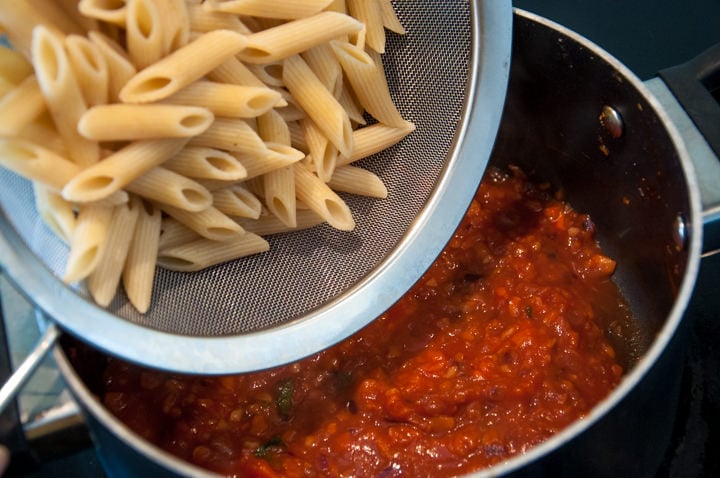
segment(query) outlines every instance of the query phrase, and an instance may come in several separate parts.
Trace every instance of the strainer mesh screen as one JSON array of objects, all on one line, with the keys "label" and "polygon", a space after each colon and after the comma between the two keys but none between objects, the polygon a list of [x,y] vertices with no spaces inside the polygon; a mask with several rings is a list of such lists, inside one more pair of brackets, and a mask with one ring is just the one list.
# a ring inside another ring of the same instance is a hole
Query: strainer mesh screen
[{"label": "strainer mesh screen", "polygon": [[[398,145],[363,162],[363,166],[378,174],[388,186],[389,198],[382,200],[345,196],[358,226],[352,233],[336,231],[325,225],[310,230],[270,237],[271,252],[232,262],[197,273],[176,273],[160,269],[156,278],[153,305],[146,315],[138,315],[121,292],[109,307],[115,314],[136,323],[166,331],[199,336],[237,334],[277,325],[302,315],[341,294],[378,265],[404,235],[431,193],[453,143],[456,127],[461,118],[468,75],[472,27],[469,3],[465,1],[443,2],[442,7],[435,1],[402,1],[395,4],[400,19],[408,32],[403,36],[388,33],[387,53],[383,58],[392,94],[403,116],[416,124],[417,130]],[[46,229],[33,209],[32,189],[27,182],[2,169],[0,173],[0,204],[10,222],[38,256],[58,275],[62,274],[67,248]]]}]

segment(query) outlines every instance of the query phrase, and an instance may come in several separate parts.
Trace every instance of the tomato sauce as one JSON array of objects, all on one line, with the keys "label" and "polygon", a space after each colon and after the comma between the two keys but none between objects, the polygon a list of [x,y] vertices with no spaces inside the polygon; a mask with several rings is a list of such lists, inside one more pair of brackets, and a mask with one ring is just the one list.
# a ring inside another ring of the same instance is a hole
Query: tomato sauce
[{"label": "tomato sauce", "polygon": [[618,384],[624,369],[604,331],[610,321],[630,320],[624,301],[610,278],[616,264],[600,251],[591,219],[550,194],[545,188],[532,186],[520,173],[506,174],[494,170],[488,173],[455,236],[425,276],[389,311],[354,336],[335,346],[294,364],[256,373],[221,377],[182,376],[149,370],[111,359],[103,377],[102,401],[109,410],[141,436],[183,459],[216,472],[249,477],[302,476],[450,476],[486,467],[529,449],[583,416]]}]

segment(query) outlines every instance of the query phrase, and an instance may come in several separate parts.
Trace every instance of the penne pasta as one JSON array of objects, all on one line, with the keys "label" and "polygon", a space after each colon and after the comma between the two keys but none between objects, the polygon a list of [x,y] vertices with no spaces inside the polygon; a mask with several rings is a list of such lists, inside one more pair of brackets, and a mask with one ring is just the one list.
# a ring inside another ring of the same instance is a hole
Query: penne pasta
[{"label": "penne pasta", "polygon": [[346,165],[336,168],[331,178],[327,183],[330,188],[336,191],[383,199],[387,197],[388,193],[387,188],[379,177],[373,173],[367,170],[353,166]]},{"label": "penne pasta", "polygon": [[142,69],[156,62],[165,56],[167,52],[163,29],[164,25],[163,18],[168,13],[161,11],[162,2],[151,0],[128,0],[127,4],[125,29],[126,35],[126,42],[128,54],[134,64],[138,69]]},{"label": "penne pasta", "polygon": [[296,55],[285,60],[283,75],[287,88],[317,127],[337,149],[342,155],[349,156],[352,150],[352,128],[346,112],[334,97],[322,84],[310,69],[301,57]]},{"label": "penne pasta", "polygon": [[100,260],[105,250],[108,229],[113,208],[105,205],[95,204],[86,204],[79,207],[76,225],[72,236],[65,274],[63,280],[69,283],[78,281],[86,278],[93,272]]},{"label": "penne pasta", "polygon": [[383,14],[378,0],[346,0],[349,13],[360,21],[364,23],[365,27],[365,44],[380,54],[385,52],[385,36],[383,20]]},{"label": "penne pasta", "polygon": [[71,179],[77,175],[80,169],[76,164],[50,150],[30,141],[18,138],[0,138],[0,165],[21,175],[33,181],[39,182],[57,191],[61,190]]},{"label": "penne pasta", "polygon": [[322,181],[304,166],[296,163],[293,167],[295,176],[296,194],[298,199],[304,203],[331,226],[337,229],[345,231],[349,231],[354,229],[355,223],[351,213],[346,203]]},{"label": "penne pasta", "polygon": [[76,224],[76,219],[73,205],[62,198],[58,192],[53,190],[38,182],[33,182],[33,188],[35,205],[39,215],[47,226],[66,244],[70,244]]},{"label": "penne pasta", "polygon": [[313,16],[291,21],[284,24],[248,35],[247,40],[247,47],[238,53],[238,57],[245,62],[259,64],[265,64],[278,61],[297,54],[332,39],[360,31],[364,26],[352,17],[334,12],[321,12]]},{"label": "penne pasta", "polygon": [[12,84],[18,84],[21,82],[33,73],[33,68],[29,61],[21,54],[17,51],[0,44],[0,76]]},{"label": "penne pasta", "polygon": [[353,135],[353,139],[354,149],[349,157],[339,157],[337,164],[341,166],[368,157],[392,146],[396,144],[413,131],[415,128],[414,123],[406,122],[404,127],[393,127],[378,123],[354,130]]},{"label": "penne pasta", "polygon": [[212,192],[213,206],[228,216],[256,219],[259,217],[262,210],[262,205],[255,195],[240,185],[236,184],[226,188],[217,190]]},{"label": "penne pasta", "polygon": [[257,122],[258,134],[263,141],[277,143],[289,146],[292,144],[292,139],[289,128],[287,123],[277,111],[273,109],[264,114],[257,117]]},{"label": "penne pasta", "polygon": [[334,97],[338,98],[341,92],[343,84],[343,77],[342,70],[329,44],[320,44],[302,53],[302,57],[324,86]]},{"label": "penne pasta", "polygon": [[86,103],[89,106],[108,103],[109,94],[109,69],[104,57],[96,44],[92,43],[87,37],[78,35],[69,35],[65,40],[65,46],[74,72]]},{"label": "penne pasta", "polygon": [[189,84],[197,80],[245,48],[247,40],[244,35],[226,30],[216,30],[202,35],[153,64],[142,70],[130,79],[122,89],[119,96],[122,101],[130,103],[142,103],[160,100],[170,96]]},{"label": "penne pasta", "polygon": [[268,251],[269,247],[268,242],[258,235],[251,233],[246,233],[236,238],[220,242],[203,238],[192,242],[161,250],[158,259],[158,264],[162,267],[172,270],[186,272],[198,271],[218,264],[255,254]]},{"label": "penne pasta", "polygon": [[296,206],[295,174],[291,165],[283,168],[272,171],[262,176],[263,182],[263,190],[265,202],[267,209],[288,227],[297,227]]},{"label": "penne pasta", "polygon": [[190,22],[188,8],[185,0],[155,0],[163,13],[161,17],[161,25],[163,41],[163,47],[165,54],[173,51],[187,44],[190,38]]},{"label": "penne pasta", "polygon": [[261,80],[242,62],[233,56],[229,58],[208,73],[208,78],[214,81],[224,83],[248,86],[265,87],[265,83]]},{"label": "penne pasta", "polygon": [[202,147],[215,148],[228,151],[242,153],[249,155],[262,156],[266,154],[267,148],[262,140],[248,122],[243,119],[225,118],[216,118],[212,125],[203,132],[191,139],[189,145],[195,147]]},{"label": "penne pasta", "polygon": [[69,157],[65,144],[57,131],[53,126],[41,121],[34,121],[26,126],[17,134],[15,139],[22,139],[37,144],[42,144],[44,148],[49,150],[65,158]]},{"label": "penne pasta", "polygon": [[309,118],[300,122],[305,134],[305,139],[315,172],[322,181],[327,182],[332,175],[336,165],[338,154],[337,150]]},{"label": "penne pasta", "polygon": [[262,236],[266,236],[311,228],[323,223],[323,219],[310,209],[304,209],[298,208],[296,212],[296,226],[290,227],[275,215],[268,213],[262,215],[256,220],[237,220],[247,232],[251,232]]},{"label": "penne pasta", "polygon": [[87,110],[79,120],[77,128],[81,135],[88,139],[98,141],[141,140],[167,138],[187,138],[201,134],[209,128],[214,118],[213,114],[205,107],[157,104],[107,104],[95,106]]},{"label": "penne pasta", "polygon": [[92,18],[121,27],[125,27],[127,14],[127,0],[80,0],[78,4],[78,8],[80,12],[87,17]]},{"label": "penne pasta", "polygon": [[128,297],[133,306],[141,313],[146,313],[150,306],[156,267],[162,216],[160,209],[149,203],[134,197],[131,201],[131,207],[137,209],[138,213],[137,219],[124,266],[122,272],[122,283]]},{"label": "penne pasta", "polygon": [[405,121],[393,103],[379,55],[372,52],[368,53],[348,42],[331,41],[331,45],[359,102],[367,112],[380,122],[390,126],[401,127],[405,126]]},{"label": "penne pasta", "polygon": [[161,228],[158,245],[158,250],[162,250],[171,247],[193,241],[202,237],[198,233],[171,217],[163,217],[161,223]]},{"label": "penne pasta", "polygon": [[38,26],[33,30],[32,61],[40,88],[42,92],[49,111],[55,122],[57,129],[65,141],[72,160],[82,166],[95,163],[99,158],[99,147],[97,143],[84,138],[77,132],[77,123],[87,108],[79,83],[70,65],[70,61],[64,47],[64,39],[43,26]]},{"label": "penne pasta", "polygon": [[191,31],[203,33],[219,29],[230,30],[247,35],[253,33],[242,21],[239,16],[235,14],[217,10],[213,10],[202,4],[192,4],[188,6],[189,23]]},{"label": "penne pasta", "polygon": [[188,177],[195,178],[217,179],[227,181],[235,181],[243,179],[247,176],[247,171],[240,161],[234,156],[224,151],[212,148],[198,147],[187,147],[162,164],[166,168]]},{"label": "penne pasta", "polygon": [[406,33],[405,29],[398,18],[390,0],[378,0],[381,12],[382,22],[385,28],[398,34],[402,35]]},{"label": "penne pasta", "polygon": [[65,185],[62,191],[63,197],[67,200],[78,202],[96,201],[105,198],[118,191],[134,180],[154,167],[159,165],[178,152],[186,144],[186,139],[162,139],[160,140],[149,140],[133,142],[95,164],[84,169]]},{"label": "penne pasta", "polygon": [[213,200],[212,196],[208,190],[193,180],[162,167],[158,166],[141,175],[126,186],[126,190],[146,199],[154,201],[163,205],[169,205],[183,210],[200,212],[211,205]]},{"label": "penne pasta", "polygon": [[298,19],[314,15],[320,12],[328,6],[332,0],[304,0],[301,2],[288,2],[285,0],[208,0],[207,4],[208,8],[214,11],[218,11],[253,17],[284,19]]},{"label": "penne pasta", "polygon": [[35,75],[30,75],[23,80],[18,86],[11,90],[0,99],[0,136],[13,136],[17,135],[44,112],[46,111],[46,103]]},{"label": "penne pasta", "polygon": [[170,206],[164,205],[162,210],[181,223],[201,236],[216,241],[223,241],[233,239],[241,235],[245,232],[241,226],[216,208],[211,206],[198,212],[192,212]]},{"label": "penne pasta", "polygon": [[303,159],[305,154],[289,146],[275,143],[266,143],[267,152],[261,156],[256,154],[248,155],[236,155],[236,157],[246,169],[247,173],[246,179],[250,179],[258,177],[283,167],[289,166]]},{"label": "penne pasta", "polygon": [[88,290],[97,304],[101,306],[109,305],[116,293],[121,277],[138,217],[138,209],[136,201],[132,201],[124,205],[118,206],[112,210],[111,217],[107,229],[107,238],[103,253],[93,271],[88,277],[87,282]]},{"label": "penne pasta", "polygon": [[200,80],[189,85],[162,102],[169,104],[193,106],[206,108],[215,115],[225,117],[247,118],[256,117],[268,111],[279,103],[281,99],[281,94],[267,87],[251,86],[246,86]]},{"label": "penne pasta", "polygon": [[88,37],[93,44],[95,44],[105,60],[108,72],[108,92],[109,100],[113,102],[117,102],[119,98],[119,93],[121,89],[129,79],[137,73],[137,69],[132,63],[127,54],[121,47],[110,38],[99,32],[93,31],[88,33]]}]

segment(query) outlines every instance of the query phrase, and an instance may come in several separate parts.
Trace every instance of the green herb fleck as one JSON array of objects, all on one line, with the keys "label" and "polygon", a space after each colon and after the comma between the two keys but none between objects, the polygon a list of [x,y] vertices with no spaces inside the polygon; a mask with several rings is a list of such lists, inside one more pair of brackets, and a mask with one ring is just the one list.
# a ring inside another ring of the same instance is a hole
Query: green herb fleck
[{"label": "green herb fleck", "polygon": [[280,415],[285,420],[289,420],[293,405],[294,379],[288,379],[281,382],[278,387],[278,393],[276,401],[277,408]]}]

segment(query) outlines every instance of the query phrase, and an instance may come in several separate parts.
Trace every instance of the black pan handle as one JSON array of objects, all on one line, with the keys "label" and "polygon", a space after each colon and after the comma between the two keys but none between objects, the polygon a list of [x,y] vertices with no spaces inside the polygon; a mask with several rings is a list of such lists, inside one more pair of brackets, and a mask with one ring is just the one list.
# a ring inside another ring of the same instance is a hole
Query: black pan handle
[{"label": "black pan handle", "polygon": [[716,156],[720,159],[720,44],[716,44],[694,58],[685,63],[659,71],[660,76],[704,137]]}]

